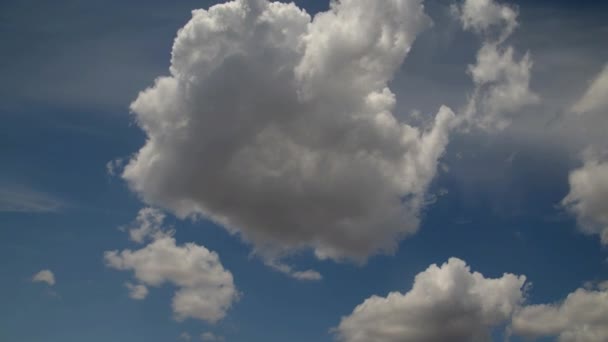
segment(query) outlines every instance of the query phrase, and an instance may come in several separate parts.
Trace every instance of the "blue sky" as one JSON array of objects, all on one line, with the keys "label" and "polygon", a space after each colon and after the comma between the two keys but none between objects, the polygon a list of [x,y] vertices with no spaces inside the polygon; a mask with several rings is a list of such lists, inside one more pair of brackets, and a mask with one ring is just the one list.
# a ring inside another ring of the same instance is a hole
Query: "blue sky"
[{"label": "blue sky", "polygon": [[[385,296],[391,291],[409,292],[417,275],[433,264],[443,265],[451,256],[461,259],[486,278],[501,278],[505,272],[526,276],[528,285],[520,313],[535,304],[562,303],[568,294],[608,279],[608,252],[599,237],[608,227],[604,206],[596,210],[568,209],[560,204],[569,193],[576,193],[571,174],[585,165],[599,165],[591,198],[608,200],[604,173],[608,106],[600,101],[583,116],[572,118],[571,108],[601,76],[608,54],[605,4],[589,1],[574,9],[569,2],[508,3],[518,8],[518,28],[501,45],[513,47],[516,63],[528,51],[533,61],[528,92],[537,94],[541,101],[524,105],[509,113],[509,127],[489,130],[477,124],[486,114],[482,110],[465,123],[466,129],[454,128],[431,176],[422,176],[423,189],[404,193],[403,203],[415,207],[418,231],[400,230],[405,236],[389,236],[397,245],[394,253],[366,252],[363,262],[349,259],[354,247],[332,240],[327,227],[306,241],[288,225],[270,233],[257,225],[267,219],[237,208],[223,209],[204,193],[164,193],[167,188],[150,184],[157,174],[126,176],[107,172],[108,161],[132,158],[156,132],[144,131],[146,108],[131,114],[128,105],[159,76],[167,75],[175,33],[191,18],[191,9],[208,7],[216,2],[185,1],[174,4],[158,1],[107,2],[102,5],[64,0],[51,3],[36,1],[5,1],[0,5],[1,69],[4,79],[0,92],[0,151],[2,158],[0,181],[0,340],[29,342],[44,341],[180,341],[188,334],[194,342],[206,331],[225,341],[357,341],[349,330],[332,331],[346,316],[358,319],[352,310],[372,295]],[[177,287],[169,282],[159,287],[147,284],[150,292],[144,300],[132,300],[124,282],[137,282],[132,271],[113,269],[104,258],[104,251],[146,248],[129,239],[128,229],[142,207],[154,206],[168,215],[162,227],[174,227],[177,244],[192,242],[218,253],[223,268],[232,274],[238,297],[217,323],[191,317],[178,322],[170,305]],[[463,28],[459,18],[450,12],[451,1],[427,1],[425,11],[435,24],[420,31],[403,63],[398,64],[388,84],[397,99],[392,113],[398,120],[423,130],[431,128],[440,104],[449,106],[459,116],[477,88],[466,67],[475,64],[479,48],[492,37]],[[300,281],[267,265],[271,260],[301,270],[314,270],[323,276],[320,281]],[[565,340],[568,325],[546,334],[527,330],[511,339]],[[179,195],[199,203],[213,203],[207,213],[192,211],[180,219]],[[197,174],[213,183],[222,183],[195,164],[183,163],[184,175]],[[295,1],[312,15],[328,8],[327,2]],[[53,272],[56,283],[32,282],[34,274],[47,268]],[[499,341],[511,318],[487,327]],[[226,192],[238,198],[252,195],[238,182]],[[236,227],[209,219],[209,212],[235,219]],[[344,197],[329,195],[318,202],[341,207]],[[317,258],[314,253],[329,247],[341,257]],[[305,212],[279,218],[296,226]],[[362,226],[367,231],[383,233],[384,225]],[[173,168],[159,175],[173,185]],[[217,106],[239,100],[237,95],[213,103]],[[201,154],[204,163],[214,163],[214,154]],[[183,146],[202,147],[203,140],[194,140]],[[588,294],[605,293],[603,288],[587,288]],[[190,156],[177,153],[176,161],[188,161]],[[608,87],[599,85],[599,94],[607,95]],[[255,80],[240,80],[247,85],[257,84]],[[367,179],[352,185],[365,187]],[[581,194],[578,203],[590,203]],[[310,127],[325,127],[324,120]],[[259,198],[274,195],[270,189]],[[236,83],[226,82],[227,92]]]}]

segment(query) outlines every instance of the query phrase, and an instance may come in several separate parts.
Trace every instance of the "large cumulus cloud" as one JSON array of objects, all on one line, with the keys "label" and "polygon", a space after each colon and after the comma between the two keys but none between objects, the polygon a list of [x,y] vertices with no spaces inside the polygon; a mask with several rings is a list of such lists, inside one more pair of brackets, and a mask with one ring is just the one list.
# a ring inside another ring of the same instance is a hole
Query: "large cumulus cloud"
[{"label": "large cumulus cloud", "polygon": [[482,274],[471,271],[463,260],[452,258],[441,266],[433,265],[416,276],[412,289],[408,293],[392,292],[385,297],[372,296],[356,307],[350,315],[343,318],[336,331],[339,340],[346,342],[365,342],[369,341],[382,342],[476,342],[489,341],[492,329],[509,322],[512,314],[524,300],[524,290],[525,276],[518,276],[511,274],[505,274],[500,278],[486,278]]},{"label": "large cumulus cloud", "polygon": [[430,127],[412,127],[394,118],[395,96],[387,85],[403,61],[418,33],[430,25],[420,0],[395,0],[379,1],[347,0],[332,2],[330,10],[311,17],[293,4],[271,3],[265,0],[237,0],[202,10],[194,10],[192,19],[180,30],[174,43],[169,76],[158,78],[153,86],[140,93],[131,106],[139,125],[147,135],[146,143],[127,165],[123,174],[130,186],[148,203],[163,207],[182,217],[206,217],[239,234],[260,254],[273,258],[293,249],[312,248],[319,258],[363,260],[373,253],[392,252],[401,238],[416,231],[426,189],[436,173],[437,162],[445,148],[454,115],[448,107],[441,107]]}]

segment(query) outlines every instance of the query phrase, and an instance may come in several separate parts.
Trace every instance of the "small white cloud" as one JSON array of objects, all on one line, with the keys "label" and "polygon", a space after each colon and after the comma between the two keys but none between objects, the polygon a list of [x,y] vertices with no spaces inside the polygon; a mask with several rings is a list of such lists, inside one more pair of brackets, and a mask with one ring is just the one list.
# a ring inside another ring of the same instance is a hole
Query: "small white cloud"
[{"label": "small white cloud", "polygon": [[122,173],[122,169],[124,164],[124,160],[121,158],[117,158],[106,163],[106,171],[109,176],[113,176],[118,175]]},{"label": "small white cloud", "polygon": [[[178,247],[173,236],[159,236],[148,245],[138,250],[108,251],[104,252],[104,259],[108,267],[120,270],[129,270],[134,272],[134,277],[143,285],[158,287],[165,283],[171,283],[178,287],[173,298],[172,306],[177,320],[182,320],[188,318],[195,318],[213,323],[218,321],[224,317],[234,301],[240,296],[235,287],[232,274],[224,269],[217,254],[208,250],[204,247],[193,243],[187,243]],[[132,297],[138,299],[148,293],[146,287],[128,286]]]},{"label": "small white cloud", "polygon": [[266,265],[276,270],[293,278],[298,280],[309,281],[318,281],[322,280],[322,275],[318,272],[311,269],[303,271],[298,271],[294,270],[291,266],[284,263],[272,260],[266,261]]},{"label": "small white cloud", "polygon": [[180,340],[187,341],[191,341],[192,338],[190,334],[186,332],[182,332],[179,337]]},{"label": "small white cloud", "polygon": [[604,162],[600,161],[596,155],[589,151],[584,155],[584,162],[583,166],[570,172],[569,179],[570,190],[567,196],[563,199],[561,203],[568,211],[576,216],[579,228],[585,233],[590,234],[596,234],[600,236],[601,241],[604,245],[608,245],[608,161]]},{"label": "small white cloud", "polygon": [[299,271],[293,272],[292,276],[296,279],[300,280],[313,281],[317,281],[322,280],[322,275],[318,272],[314,270],[308,270],[304,271]]},{"label": "small white cloud", "polygon": [[527,277],[504,273],[501,278],[485,278],[482,274],[471,271],[463,260],[452,258],[441,266],[433,265],[416,276],[412,289],[408,293],[392,292],[385,297],[372,296],[356,307],[349,316],[343,317],[339,325],[335,330],[340,341],[347,342],[456,342],[489,341],[492,329],[509,322],[512,314],[524,300],[524,284]]},{"label": "small white cloud", "polygon": [[572,108],[572,111],[580,114],[590,112],[594,112],[602,110],[608,110],[608,62],[591,83],[585,93]]},{"label": "small white cloud", "polygon": [[514,315],[511,329],[514,334],[532,339],[544,337],[557,337],[558,342],[603,342],[608,341],[608,289],[604,282],[598,285],[596,289],[588,289],[580,288],[569,294],[563,302],[554,304],[531,305],[523,308]]},{"label": "small white cloud", "polygon": [[509,115],[515,113],[525,106],[540,102],[538,95],[532,92],[529,88],[532,64],[531,56],[527,53],[519,60],[514,59],[514,49],[510,46],[503,47],[503,42],[510,36],[517,25],[517,11],[508,5],[500,4],[493,0],[467,0],[460,6],[453,6],[454,13],[458,15],[465,30],[470,30],[483,36],[484,42],[477,54],[477,60],[475,64],[469,66],[469,72],[475,84],[475,89],[463,116],[466,122],[470,122],[485,130],[498,130],[506,128],[511,122]]},{"label": "small white cloud", "polygon": [[459,7],[453,4],[452,9],[453,13],[457,15],[461,21],[465,30],[470,30],[482,35],[488,36],[493,34],[492,29],[496,30],[498,34],[497,40],[501,41],[507,38],[514,30],[518,24],[517,20],[518,12],[515,8],[505,4],[500,4],[493,0],[467,0]]},{"label": "small white cloud", "polygon": [[148,290],[146,286],[139,284],[135,284],[135,285],[128,282],[125,285],[129,291],[129,297],[136,300],[142,300],[146,298],[148,294]]},{"label": "small white cloud", "polygon": [[128,231],[131,240],[138,243],[142,243],[149,239],[158,238],[164,236],[169,236],[173,235],[173,231],[169,229],[163,229],[163,223],[166,216],[159,209],[149,208],[144,208],[139,211],[134,223],[129,227],[126,228]]},{"label": "small white cloud", "polygon": [[40,271],[33,276],[32,281],[35,282],[42,282],[46,283],[50,286],[56,285],[55,284],[55,277],[52,271],[46,269]]}]

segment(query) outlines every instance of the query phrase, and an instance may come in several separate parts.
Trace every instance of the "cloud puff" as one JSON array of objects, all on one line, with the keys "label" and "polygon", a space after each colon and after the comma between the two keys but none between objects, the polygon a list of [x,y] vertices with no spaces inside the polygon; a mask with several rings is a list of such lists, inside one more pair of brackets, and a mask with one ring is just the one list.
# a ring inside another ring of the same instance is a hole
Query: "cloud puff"
[{"label": "cloud puff", "polygon": [[484,40],[481,48],[477,54],[477,60],[475,64],[469,66],[469,72],[475,84],[475,89],[464,114],[466,120],[485,130],[505,129],[511,122],[509,115],[517,112],[525,106],[539,102],[539,97],[529,89],[530,77],[532,62],[528,52],[518,60],[514,57],[514,49],[510,46],[504,46],[503,42],[509,37],[517,25],[517,10],[507,5],[500,4],[492,0],[467,0],[460,6],[453,6],[453,11],[459,18],[465,30],[470,30],[482,36]]},{"label": "cloud puff", "polygon": [[127,228],[131,240],[138,243],[142,243],[149,239],[160,237],[167,235],[171,235],[172,231],[167,232],[163,228],[163,222],[165,218],[165,214],[161,211],[157,209],[147,207],[140,210],[132,226]]},{"label": "cloud puff", "polygon": [[[208,250],[204,247],[193,243],[187,243],[179,247],[169,231],[161,234],[154,234],[152,242],[139,250],[107,251],[103,255],[107,266],[119,270],[129,270],[134,272],[134,276],[140,284],[135,285],[127,283],[131,298],[142,299],[146,297],[148,293],[147,286],[159,287],[165,283],[170,283],[178,287],[172,302],[173,310],[178,320],[193,318],[207,321],[213,323],[223,318],[233,302],[238,299],[239,294],[235,287],[232,274],[223,267],[217,254]],[[159,214],[145,209],[138,214],[138,218],[149,217],[151,213]],[[154,224],[162,225],[162,217]],[[153,219],[159,219],[152,214]]]},{"label": "cloud puff", "polygon": [[597,289],[579,289],[568,295],[564,301],[560,303],[545,305],[536,305],[526,306],[515,314],[513,318],[512,329],[513,333],[528,338],[536,338],[550,336],[557,336],[559,342],[599,342],[608,341],[608,288],[607,283],[601,283]]},{"label": "cloud puff", "polygon": [[55,284],[55,277],[52,271],[46,269],[40,271],[33,276],[32,279],[33,282],[42,282],[46,283],[50,286],[56,285]]},{"label": "cloud puff", "polygon": [[570,191],[566,197],[562,200],[562,204],[573,214],[577,217],[579,228],[585,233],[599,235],[603,244],[608,245],[608,162],[602,162],[592,153],[586,153],[583,166],[572,171],[569,176]]},{"label": "cloud puff", "polygon": [[417,230],[425,192],[436,172],[437,162],[444,151],[455,116],[449,108],[441,107],[431,127],[423,129],[399,122],[392,114],[396,99],[387,85],[400,66],[418,33],[430,25],[420,0],[395,0],[379,1],[347,0],[331,3],[331,9],[311,17],[293,4],[270,3],[265,0],[238,0],[193,12],[193,17],[179,32],[173,46],[170,76],[158,78],[153,86],[140,93],[131,106],[138,124],[147,134],[146,143],[124,169],[123,177],[145,202],[168,209],[180,217],[207,217],[252,243],[257,253],[271,259],[301,248],[312,248],[319,258],[365,260],[370,254],[394,251],[400,239]]},{"label": "cloud puff", "polygon": [[[465,0],[460,7],[453,5],[452,9],[459,17],[465,30],[470,30],[482,35],[488,36],[498,32],[497,40],[501,41],[507,38],[514,30],[518,26],[517,19],[518,13],[516,9],[508,5],[500,4],[493,0]],[[491,32],[493,28],[497,32]]]},{"label": "cloud puff", "polygon": [[606,64],[601,72],[594,79],[582,97],[572,108],[573,111],[580,114],[590,112],[594,112],[602,110],[608,111],[608,64]]},{"label": "cloud puff", "polygon": [[124,285],[129,291],[129,297],[136,300],[142,300],[146,298],[149,292],[147,287],[143,285],[139,284],[134,285],[134,284],[128,282]]},{"label": "cloud puff", "polygon": [[339,340],[346,342],[365,342],[369,341],[382,342],[441,342],[445,341],[458,342],[466,342],[489,341],[491,330],[496,327],[508,322],[515,309],[523,302],[524,296],[523,289],[526,277],[505,273],[501,278],[491,279],[471,270],[461,259],[452,258],[441,266],[433,265],[416,276],[412,289],[408,293],[392,292],[386,297],[372,296],[355,308],[352,314],[343,318],[336,331]]}]

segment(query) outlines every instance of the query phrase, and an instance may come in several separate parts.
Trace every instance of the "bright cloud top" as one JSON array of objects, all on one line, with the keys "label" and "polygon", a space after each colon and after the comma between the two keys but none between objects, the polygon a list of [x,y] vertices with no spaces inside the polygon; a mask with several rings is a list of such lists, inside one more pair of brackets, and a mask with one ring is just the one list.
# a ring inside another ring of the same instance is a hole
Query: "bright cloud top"
[{"label": "bright cloud top", "polygon": [[[154,85],[141,93],[131,106],[139,125],[147,135],[147,142],[125,168],[123,175],[131,187],[148,203],[165,208],[181,217],[202,216],[213,220],[252,243],[257,253],[270,260],[299,248],[312,248],[319,258],[363,260],[373,253],[392,253],[401,238],[416,231],[426,189],[435,175],[438,160],[444,151],[455,116],[449,108],[441,107],[431,128],[422,129],[399,122],[392,114],[396,99],[387,85],[400,66],[417,35],[430,24],[420,0],[394,0],[380,1],[346,0],[332,3],[330,10],[311,17],[293,4],[271,3],[265,0],[238,0],[193,12],[193,17],[179,32],[173,46],[170,76],[157,79]],[[318,275],[310,273],[296,275],[313,279]]]},{"label": "bright cloud top", "polygon": [[[131,298],[139,300],[144,299],[148,294],[147,286],[157,287],[169,282],[179,288],[173,298],[172,307],[177,319],[195,318],[213,323],[223,318],[233,302],[238,299],[239,294],[235,287],[232,274],[223,267],[217,254],[197,244],[189,243],[179,246],[169,232],[162,234],[154,234],[152,242],[138,250],[108,251],[104,253],[104,259],[108,267],[120,270],[129,270],[134,272],[134,277],[140,284],[126,283]],[[160,225],[163,221],[157,222],[153,209],[142,209],[136,221],[144,226],[152,224],[142,218],[147,218]],[[136,227],[130,231],[140,229]]]},{"label": "bright cloud top", "polygon": [[47,284],[51,286],[55,285],[55,277],[52,271],[51,271],[47,269],[40,271],[33,276],[32,279],[33,282],[42,282]]},{"label": "bright cloud top", "polygon": [[384,342],[476,342],[489,341],[492,329],[509,322],[512,314],[523,301],[526,277],[507,274],[495,279],[485,278],[482,274],[471,271],[463,260],[452,258],[441,266],[433,265],[416,276],[412,289],[408,293],[392,292],[386,297],[372,296],[355,308],[352,314],[343,318],[336,330],[339,340],[346,342],[365,342],[369,341]]}]

